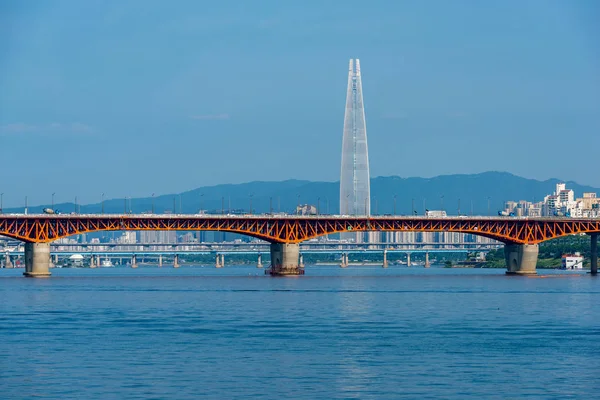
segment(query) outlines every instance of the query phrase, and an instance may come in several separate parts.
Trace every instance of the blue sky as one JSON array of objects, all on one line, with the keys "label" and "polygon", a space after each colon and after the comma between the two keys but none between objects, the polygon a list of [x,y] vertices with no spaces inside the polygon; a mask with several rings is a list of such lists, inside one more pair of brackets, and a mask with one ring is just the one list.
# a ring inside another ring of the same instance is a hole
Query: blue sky
[{"label": "blue sky", "polygon": [[84,1],[28,2],[6,0],[0,3],[0,193],[4,191],[4,206],[21,205],[26,194],[32,203],[48,202],[53,191],[57,201],[97,202],[104,191],[106,198],[176,192],[205,185],[291,178],[334,181],[339,179],[343,118],[348,58],[361,58],[370,155],[371,175],[427,176],[500,170],[539,180],[554,177],[600,187],[600,21],[600,3],[595,1],[352,1]]}]

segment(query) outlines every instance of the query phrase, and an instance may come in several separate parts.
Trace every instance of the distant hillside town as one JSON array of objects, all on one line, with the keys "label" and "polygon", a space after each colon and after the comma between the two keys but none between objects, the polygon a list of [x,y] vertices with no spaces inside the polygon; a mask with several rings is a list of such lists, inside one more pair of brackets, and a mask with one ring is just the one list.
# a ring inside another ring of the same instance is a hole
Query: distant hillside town
[{"label": "distant hillside town", "polygon": [[516,201],[506,201],[504,210],[499,213],[502,215],[527,216],[533,217],[548,216],[562,216],[578,218],[589,218],[600,217],[600,200],[594,192],[584,192],[582,198],[575,198],[575,192],[571,189],[567,189],[565,183],[558,183],[553,194],[548,194],[539,202],[529,202],[524,200]]}]

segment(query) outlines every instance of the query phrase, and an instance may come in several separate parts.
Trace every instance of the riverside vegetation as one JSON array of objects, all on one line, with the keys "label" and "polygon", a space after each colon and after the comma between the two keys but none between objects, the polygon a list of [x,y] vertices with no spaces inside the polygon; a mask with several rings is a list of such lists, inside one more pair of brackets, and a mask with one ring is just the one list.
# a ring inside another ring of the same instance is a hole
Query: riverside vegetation
[{"label": "riverside vegetation", "polygon": [[[579,251],[584,258],[584,268],[589,268],[591,255],[590,248],[590,240],[588,235],[572,235],[555,239],[540,243],[537,268],[544,269],[553,269],[561,267],[561,258],[563,254],[571,254]],[[504,249],[500,248],[489,252],[486,258],[486,268],[505,268]]]}]

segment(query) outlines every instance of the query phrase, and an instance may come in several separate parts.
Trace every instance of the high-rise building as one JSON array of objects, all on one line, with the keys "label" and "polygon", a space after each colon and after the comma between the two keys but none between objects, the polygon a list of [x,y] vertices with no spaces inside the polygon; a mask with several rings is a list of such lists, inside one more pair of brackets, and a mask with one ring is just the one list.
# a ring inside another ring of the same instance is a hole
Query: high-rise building
[{"label": "high-rise building", "polygon": [[348,81],[343,134],[341,172],[340,179],[340,215],[370,215],[370,181],[366,125],[363,101],[360,63],[358,59],[354,60],[351,59],[349,63]]}]

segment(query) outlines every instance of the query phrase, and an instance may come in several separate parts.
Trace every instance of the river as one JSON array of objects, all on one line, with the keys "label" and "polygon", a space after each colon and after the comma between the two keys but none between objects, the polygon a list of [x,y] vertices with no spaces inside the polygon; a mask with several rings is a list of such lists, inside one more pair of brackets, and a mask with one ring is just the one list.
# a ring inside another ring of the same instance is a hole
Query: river
[{"label": "river", "polygon": [[0,387],[2,398],[164,399],[229,398],[292,399],[339,398],[391,399],[402,398],[490,399],[495,398],[591,398],[600,394],[600,279],[582,273],[543,271],[536,277],[505,276],[503,270],[388,267],[307,267],[306,276],[282,278],[264,276],[262,270],[247,266],[148,268],[54,269],[52,279],[22,279],[22,269],[0,270]]}]

